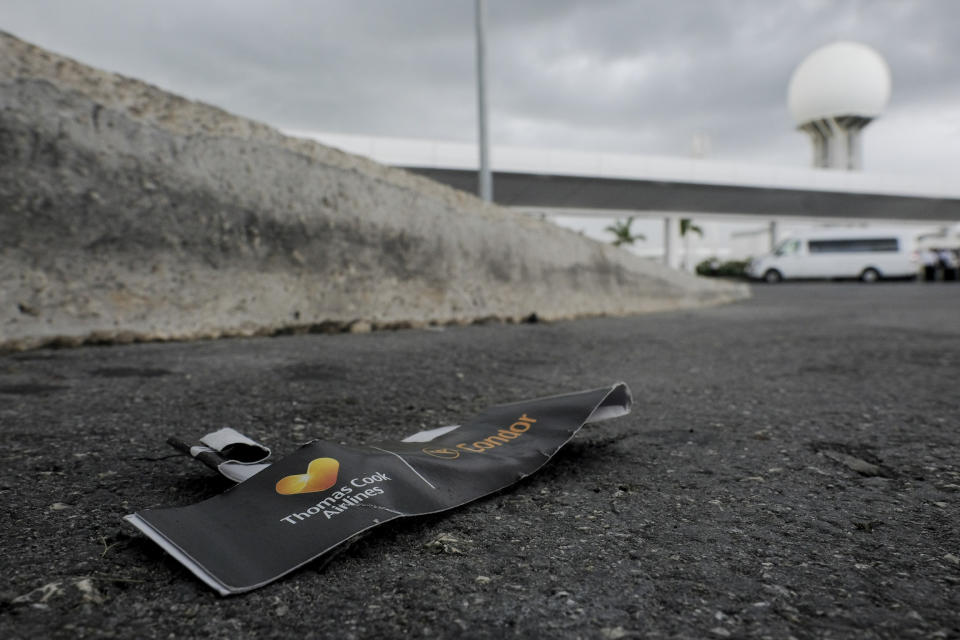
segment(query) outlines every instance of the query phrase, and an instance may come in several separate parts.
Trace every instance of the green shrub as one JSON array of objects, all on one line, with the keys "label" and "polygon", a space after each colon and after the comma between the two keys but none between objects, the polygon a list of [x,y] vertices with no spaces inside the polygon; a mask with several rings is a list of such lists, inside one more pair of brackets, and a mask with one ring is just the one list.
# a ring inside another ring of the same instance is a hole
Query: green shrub
[{"label": "green shrub", "polygon": [[735,260],[723,262],[716,258],[709,258],[699,263],[696,267],[696,273],[703,276],[718,277],[743,278],[747,277],[746,274],[747,260]]}]

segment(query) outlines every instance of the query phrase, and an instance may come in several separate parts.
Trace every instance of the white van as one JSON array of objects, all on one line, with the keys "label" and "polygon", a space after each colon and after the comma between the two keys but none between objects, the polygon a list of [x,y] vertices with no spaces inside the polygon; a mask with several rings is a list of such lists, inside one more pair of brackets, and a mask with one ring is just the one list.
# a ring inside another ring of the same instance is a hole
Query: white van
[{"label": "white van", "polygon": [[778,244],[772,253],[750,260],[746,271],[750,277],[772,283],[787,279],[858,278],[865,282],[873,282],[883,278],[900,278],[915,277],[918,272],[918,258],[914,238],[910,234],[865,228],[861,229],[829,229],[810,231],[787,238]]}]

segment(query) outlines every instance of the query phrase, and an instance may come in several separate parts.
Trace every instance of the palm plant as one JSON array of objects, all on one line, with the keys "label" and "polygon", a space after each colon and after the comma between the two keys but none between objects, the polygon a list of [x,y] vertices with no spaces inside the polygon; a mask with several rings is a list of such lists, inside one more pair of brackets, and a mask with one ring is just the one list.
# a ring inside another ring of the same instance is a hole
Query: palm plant
[{"label": "palm plant", "polygon": [[681,237],[685,237],[690,232],[696,233],[702,237],[703,235],[703,231],[701,227],[693,223],[692,219],[688,218],[682,218],[680,221],[680,233]]},{"label": "palm plant", "polygon": [[636,234],[632,233],[631,228],[635,218],[631,216],[624,220],[617,220],[612,224],[607,226],[604,230],[612,233],[615,237],[612,243],[615,246],[620,246],[624,244],[632,245],[637,240],[646,241],[644,234]]},{"label": "palm plant", "polygon": [[691,218],[680,218],[680,235],[684,242],[684,262],[683,266],[685,270],[690,271],[690,234],[695,233],[702,237],[704,232],[702,228],[694,223]]}]

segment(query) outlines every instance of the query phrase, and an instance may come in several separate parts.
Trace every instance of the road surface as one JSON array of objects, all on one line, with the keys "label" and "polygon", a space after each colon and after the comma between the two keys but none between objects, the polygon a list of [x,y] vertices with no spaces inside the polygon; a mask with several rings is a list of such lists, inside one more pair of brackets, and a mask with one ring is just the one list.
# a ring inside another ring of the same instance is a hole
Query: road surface
[{"label": "road surface", "polygon": [[[7,638],[65,637],[364,638],[415,637],[704,638],[945,638],[960,635],[960,285],[912,283],[756,285],[753,300],[704,310],[546,324],[493,324],[445,329],[91,347],[0,355],[0,489],[3,507],[0,636]],[[629,383],[636,402],[631,416],[587,427],[541,471],[510,489],[446,514],[386,525],[323,565],[317,562],[250,594],[221,599],[157,547],[120,521],[123,515],[143,508],[192,504],[230,485],[163,444],[169,434],[189,438],[229,425],[266,443],[281,455],[313,437],[364,444],[462,420],[490,404],[596,387],[619,380]]]}]

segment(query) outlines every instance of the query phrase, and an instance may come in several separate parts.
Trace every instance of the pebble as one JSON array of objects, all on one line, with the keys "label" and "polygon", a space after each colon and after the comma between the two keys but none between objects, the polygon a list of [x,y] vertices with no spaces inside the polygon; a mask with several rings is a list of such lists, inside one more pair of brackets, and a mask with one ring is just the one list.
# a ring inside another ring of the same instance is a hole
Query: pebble
[{"label": "pebble", "polygon": [[106,600],[100,592],[94,585],[92,580],[88,578],[84,578],[75,582],[74,585],[82,594],[84,601],[96,604],[101,604]]},{"label": "pebble", "polygon": [[361,321],[357,321],[349,325],[349,332],[355,334],[359,334],[370,333],[372,330],[372,326],[369,322]]},{"label": "pebble", "polygon": [[453,545],[462,542],[455,537],[449,534],[440,534],[438,537],[431,541],[424,544],[424,547],[430,549],[436,553],[459,554],[464,552],[460,549]]},{"label": "pebble", "polygon": [[883,470],[877,465],[873,464],[854,456],[840,452],[829,450],[824,450],[820,452],[825,456],[839,463],[856,472],[866,476],[877,476],[884,475]]}]

